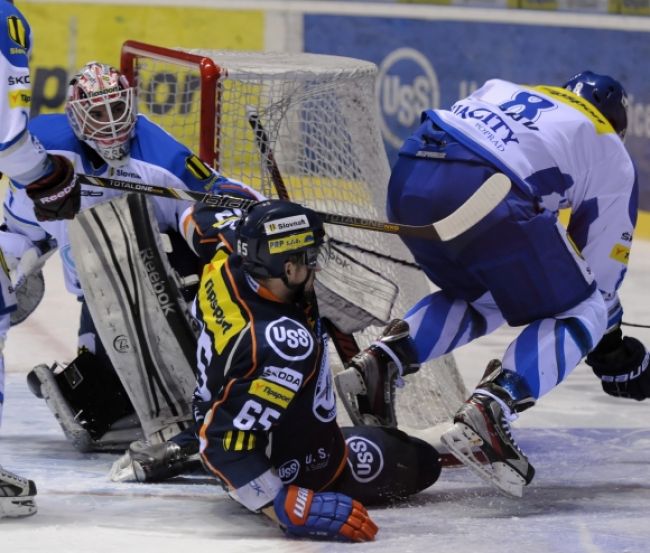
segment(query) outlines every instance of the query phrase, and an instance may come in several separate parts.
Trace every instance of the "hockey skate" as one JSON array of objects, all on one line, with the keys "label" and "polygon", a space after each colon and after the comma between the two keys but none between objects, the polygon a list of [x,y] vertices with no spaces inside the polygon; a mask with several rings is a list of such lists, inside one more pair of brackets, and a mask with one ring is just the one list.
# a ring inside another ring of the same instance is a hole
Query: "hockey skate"
[{"label": "hockey skate", "polygon": [[36,487],[33,481],[22,478],[0,467],[0,518],[7,517],[23,517],[33,515],[37,510],[34,498],[37,492]]},{"label": "hockey skate", "polygon": [[388,324],[379,340],[366,349],[357,354],[350,362],[347,368],[335,376],[335,383],[340,398],[354,425],[397,426],[394,400],[395,388],[403,386],[402,376],[416,372],[419,368],[409,333],[409,326],[404,320],[394,319]]},{"label": "hockey skate", "polygon": [[101,421],[100,425],[80,407],[75,407],[66,394],[59,383],[64,373],[71,388],[78,386],[83,380],[83,376],[70,365],[55,363],[52,367],[42,364],[35,367],[27,374],[27,382],[30,389],[35,396],[44,399],[48,407],[60,425],[65,436],[79,452],[124,450],[132,441],[142,437],[142,432],[136,414],[131,414],[111,422],[110,426]]},{"label": "hockey skate", "polygon": [[192,442],[182,445],[172,441],[154,444],[141,440],[136,441],[131,444],[125,454],[115,461],[109,474],[111,480],[117,482],[131,481],[146,482],[157,482],[169,479],[182,473],[194,471],[202,466],[199,455],[198,442],[195,438]]},{"label": "hockey skate", "polygon": [[489,365],[485,375],[474,393],[463,405],[455,415],[453,426],[441,436],[441,441],[458,460],[492,485],[505,495],[519,497],[523,496],[523,488],[533,480],[534,469],[511,435],[510,422],[517,418],[517,413],[533,405],[534,399],[528,394],[517,400],[513,400],[508,389],[517,386],[521,387],[523,383],[507,382],[505,387],[496,382],[516,378],[512,373],[502,370],[500,361],[492,360]]}]

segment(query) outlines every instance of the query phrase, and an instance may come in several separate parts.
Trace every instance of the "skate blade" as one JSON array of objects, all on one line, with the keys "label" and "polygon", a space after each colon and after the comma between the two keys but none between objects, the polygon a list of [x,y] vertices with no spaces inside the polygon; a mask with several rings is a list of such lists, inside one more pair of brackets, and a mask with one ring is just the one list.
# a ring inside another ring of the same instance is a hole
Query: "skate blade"
[{"label": "skate blade", "polygon": [[502,462],[487,463],[481,462],[484,456],[479,457],[473,449],[482,445],[483,441],[473,430],[463,423],[455,423],[449,430],[441,435],[441,441],[456,458],[468,468],[495,488],[505,496],[519,498],[523,497],[523,488],[525,484],[525,479],[507,464]]},{"label": "skate blade", "polygon": [[114,462],[109,472],[109,479],[114,482],[122,482],[137,481],[129,450],[119,458]]},{"label": "skate blade", "polygon": [[32,371],[36,377],[40,382],[40,391],[47,406],[59,424],[66,438],[71,441],[74,448],[81,453],[86,453],[92,451],[94,442],[87,430],[80,424],[77,421],[74,414],[60,390],[52,372],[46,365],[37,365]]},{"label": "skate blade", "polygon": [[20,498],[13,497],[9,498],[0,498],[0,518],[21,518],[31,516],[37,512],[37,507],[33,498]]},{"label": "skate blade", "polygon": [[[426,428],[414,428],[403,425],[400,425],[400,429],[411,436],[418,438],[432,445],[438,452],[440,456],[440,463],[442,467],[450,468],[465,467],[448,449],[441,441],[441,435],[449,429],[450,423],[451,422],[447,421],[430,426]],[[481,449],[475,448],[473,452],[474,457],[482,464],[490,463]]]}]

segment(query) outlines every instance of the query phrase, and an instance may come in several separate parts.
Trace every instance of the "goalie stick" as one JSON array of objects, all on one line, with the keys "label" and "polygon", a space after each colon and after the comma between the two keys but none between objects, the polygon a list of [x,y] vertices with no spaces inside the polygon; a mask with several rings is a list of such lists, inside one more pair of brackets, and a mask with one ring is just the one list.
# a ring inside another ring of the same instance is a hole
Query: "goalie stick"
[{"label": "goalie stick", "polygon": [[269,137],[261,123],[258,115],[251,106],[246,106],[246,111],[249,123],[255,134],[255,141],[262,157],[265,165],[280,199],[290,201],[290,197],[271,148]]},{"label": "goalie stick", "polygon": [[[487,215],[503,200],[510,190],[511,182],[503,173],[496,173],[486,180],[465,203],[445,218],[431,224],[419,226],[405,225],[339,214],[316,211],[325,223],[403,236],[407,236],[436,241],[446,241],[451,240],[473,227]],[[214,207],[246,209],[259,200],[244,198],[226,194],[215,194],[172,188],[163,187],[147,184],[82,174],[77,174],[77,179],[80,184],[152,195],[175,199],[201,202]]]}]

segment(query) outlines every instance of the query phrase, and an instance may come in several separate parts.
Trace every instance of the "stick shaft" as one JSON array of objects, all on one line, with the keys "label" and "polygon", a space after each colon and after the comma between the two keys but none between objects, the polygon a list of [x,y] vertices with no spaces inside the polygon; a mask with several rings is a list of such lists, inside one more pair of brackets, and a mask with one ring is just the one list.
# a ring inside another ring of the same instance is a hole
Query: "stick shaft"
[{"label": "stick shaft", "polygon": [[[503,174],[497,173],[484,182],[482,186],[461,206],[451,214],[440,221],[428,225],[418,226],[405,225],[347,215],[316,211],[325,223],[402,236],[407,236],[437,241],[451,240],[477,223],[498,205],[511,188],[510,180]],[[227,194],[213,194],[126,181],[104,177],[99,177],[77,174],[78,181],[82,184],[120,190],[127,192],[135,192],[182,200],[202,202],[213,207],[247,209],[250,205],[257,203],[257,199],[243,198]]]}]

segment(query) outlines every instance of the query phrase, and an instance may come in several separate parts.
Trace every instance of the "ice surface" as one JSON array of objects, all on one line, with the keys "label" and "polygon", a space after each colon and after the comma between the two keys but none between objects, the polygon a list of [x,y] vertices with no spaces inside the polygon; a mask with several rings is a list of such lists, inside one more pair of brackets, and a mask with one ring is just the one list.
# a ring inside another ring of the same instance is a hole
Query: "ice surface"
[{"label": "ice surface", "polygon": [[[78,303],[62,289],[58,260],[51,260],[46,268],[47,293],[44,302],[30,319],[10,332],[6,353],[8,372],[4,420],[0,442],[0,463],[37,481],[39,513],[29,519],[0,521],[0,552],[97,553],[193,553],[197,551],[218,553],[367,551],[431,553],[639,553],[650,551],[650,427],[649,404],[606,397],[585,364],[517,421],[515,435],[537,469],[537,475],[520,500],[504,498],[464,469],[446,469],[436,484],[407,503],[370,511],[381,530],[375,543],[354,545],[288,540],[273,525],[237,506],[219,487],[202,478],[153,485],[109,483],[106,475],[117,454],[80,454],[71,449],[43,402],[31,396],[25,384],[25,372],[37,363],[71,359],[75,349]],[[622,290],[626,321],[650,324],[650,243],[634,244],[630,272]],[[456,360],[469,387],[476,383],[489,359],[499,357],[516,332],[507,328],[457,351]],[[626,327],[625,331],[650,345],[650,330]]]}]

